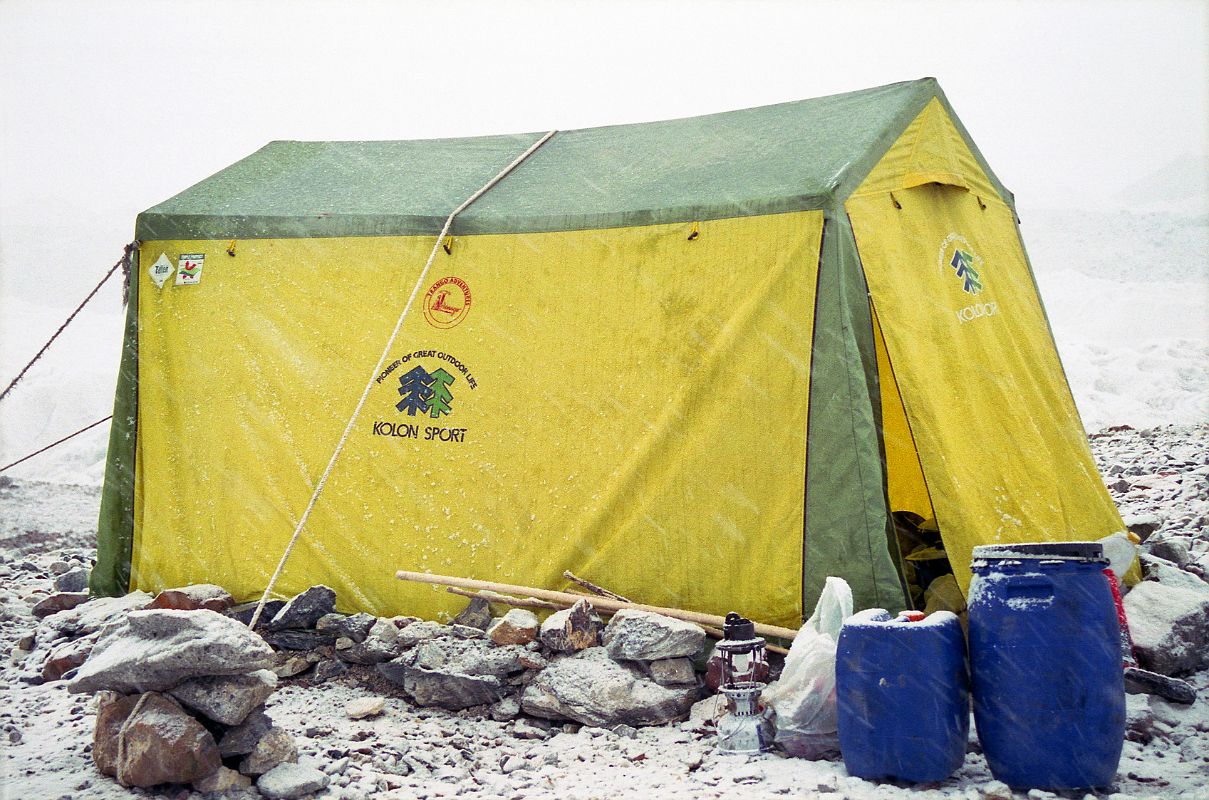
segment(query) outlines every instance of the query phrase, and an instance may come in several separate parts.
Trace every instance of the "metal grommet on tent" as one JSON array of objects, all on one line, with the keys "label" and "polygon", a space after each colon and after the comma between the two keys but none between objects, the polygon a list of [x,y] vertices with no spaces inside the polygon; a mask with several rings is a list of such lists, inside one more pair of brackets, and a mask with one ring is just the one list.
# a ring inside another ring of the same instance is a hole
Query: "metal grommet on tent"
[{"label": "metal grommet on tent", "polygon": [[699,222],[694,221],[691,226],[690,232],[687,238],[687,241],[693,241],[697,239],[700,235],[699,226]]},{"label": "metal grommet on tent", "polygon": [[229,244],[225,252],[231,257],[236,257],[236,240],[232,239]]},{"label": "metal grommet on tent", "polygon": [[901,210],[903,206],[899,202],[894,196],[893,192],[889,192],[890,198],[895,208]]}]

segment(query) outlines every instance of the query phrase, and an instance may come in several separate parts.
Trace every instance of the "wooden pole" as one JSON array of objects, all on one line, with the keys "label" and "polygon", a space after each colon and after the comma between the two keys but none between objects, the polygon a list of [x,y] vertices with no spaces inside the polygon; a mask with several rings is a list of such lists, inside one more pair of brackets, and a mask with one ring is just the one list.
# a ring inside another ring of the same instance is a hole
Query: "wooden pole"
[{"label": "wooden pole", "polygon": [[[528,596],[543,600],[573,604],[585,596],[530,587],[400,570],[396,574],[397,579],[406,581],[523,596]],[[626,609],[648,611],[703,626],[720,627],[726,623],[724,617],[685,610],[632,603],[625,603],[607,598],[589,598],[595,608],[615,612]],[[762,636],[792,640],[797,634],[796,630],[782,627],[755,623],[755,632]]]}]

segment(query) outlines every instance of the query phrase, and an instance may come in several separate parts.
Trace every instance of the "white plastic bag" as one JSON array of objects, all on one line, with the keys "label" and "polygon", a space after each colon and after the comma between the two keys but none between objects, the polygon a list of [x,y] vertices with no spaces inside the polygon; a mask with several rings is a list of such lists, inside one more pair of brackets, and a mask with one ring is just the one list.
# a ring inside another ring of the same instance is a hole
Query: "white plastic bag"
[{"label": "white plastic bag", "polygon": [[852,591],[844,579],[828,577],[813,614],[798,632],[792,644],[780,678],[763,692],[763,701],[775,712],[776,742],[791,755],[811,759],[834,757],[839,753],[837,726],[835,666],[837,643],[843,621],[853,613]]}]

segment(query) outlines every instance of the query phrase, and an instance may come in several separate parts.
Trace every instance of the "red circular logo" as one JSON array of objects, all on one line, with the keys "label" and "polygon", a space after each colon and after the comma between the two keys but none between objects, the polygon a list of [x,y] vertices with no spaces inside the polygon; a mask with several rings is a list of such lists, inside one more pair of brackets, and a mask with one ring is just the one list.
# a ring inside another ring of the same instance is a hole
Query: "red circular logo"
[{"label": "red circular logo", "polygon": [[437,280],[427,291],[424,298],[424,315],[429,324],[437,328],[446,329],[454,327],[462,322],[468,313],[471,305],[471,292],[466,282],[458,277],[448,276]]}]

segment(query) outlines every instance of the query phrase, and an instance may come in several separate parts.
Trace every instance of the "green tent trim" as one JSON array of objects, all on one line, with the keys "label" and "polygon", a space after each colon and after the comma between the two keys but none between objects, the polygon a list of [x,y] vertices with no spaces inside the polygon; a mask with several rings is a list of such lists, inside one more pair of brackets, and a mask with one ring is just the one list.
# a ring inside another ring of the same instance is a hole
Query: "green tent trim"
[{"label": "green tent trim", "polygon": [[[933,97],[939,100],[1004,203],[1014,208],[1013,196],[1001,185],[932,77],[845,94],[685,119],[561,132],[454,221],[453,235],[525,233],[653,225],[822,209],[825,217],[816,296],[815,321],[808,416],[804,546],[803,609],[812,609],[826,577],[845,565],[859,607],[903,608],[908,605],[890,521],[885,459],[880,438],[880,391],[868,292],[844,202]],[[135,237],[140,240],[189,240],[436,235],[450,212],[537,139],[540,133],[460,139],[374,142],[275,142],[138,216]],[[99,559],[90,583],[94,594],[115,595],[128,591],[133,537],[138,393],[137,280],[132,282],[98,531]],[[868,574],[851,576],[854,559],[867,564]],[[591,175],[591,181],[567,181],[567,175]]]}]

